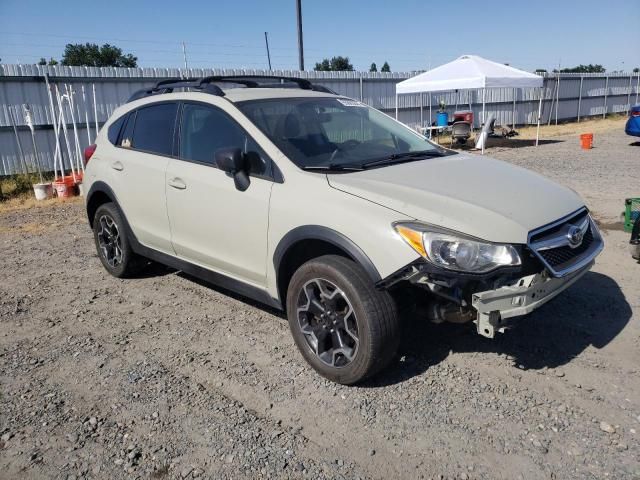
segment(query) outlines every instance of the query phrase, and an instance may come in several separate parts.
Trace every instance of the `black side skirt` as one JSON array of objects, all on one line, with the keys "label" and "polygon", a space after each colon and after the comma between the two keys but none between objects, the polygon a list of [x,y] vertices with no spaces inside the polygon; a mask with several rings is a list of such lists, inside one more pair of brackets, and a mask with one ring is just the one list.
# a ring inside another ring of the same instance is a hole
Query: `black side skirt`
[{"label": "black side skirt", "polygon": [[135,237],[129,237],[133,249],[137,254],[154,261],[165,265],[193,276],[208,283],[215,285],[256,301],[277,309],[282,310],[281,302],[277,299],[271,297],[266,291],[219,273],[212,271],[189,262],[147,247],[139,243]]}]

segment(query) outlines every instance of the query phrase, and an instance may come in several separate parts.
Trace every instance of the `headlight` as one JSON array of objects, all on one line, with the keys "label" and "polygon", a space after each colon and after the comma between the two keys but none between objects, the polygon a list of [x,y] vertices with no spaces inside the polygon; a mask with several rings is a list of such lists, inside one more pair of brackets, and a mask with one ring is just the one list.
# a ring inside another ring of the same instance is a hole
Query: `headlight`
[{"label": "headlight", "polygon": [[463,272],[484,273],[502,266],[516,266],[521,264],[520,256],[517,251],[512,245],[487,243],[475,240],[417,223],[398,223],[393,225],[397,232],[413,249],[427,260],[435,265],[448,269]]}]

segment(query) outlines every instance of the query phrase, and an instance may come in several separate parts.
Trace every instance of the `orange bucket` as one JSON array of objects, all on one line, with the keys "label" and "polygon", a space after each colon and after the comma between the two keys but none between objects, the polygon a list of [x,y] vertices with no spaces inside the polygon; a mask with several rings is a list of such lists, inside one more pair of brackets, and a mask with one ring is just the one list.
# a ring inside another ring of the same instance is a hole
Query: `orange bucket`
[{"label": "orange bucket", "polygon": [[66,198],[71,197],[76,195],[76,192],[74,178],[73,176],[65,176],[60,179],[53,182],[53,188],[55,189],[56,193],[59,198]]},{"label": "orange bucket", "polygon": [[592,148],[593,146],[593,134],[591,133],[580,134],[581,146],[581,148],[587,150]]}]

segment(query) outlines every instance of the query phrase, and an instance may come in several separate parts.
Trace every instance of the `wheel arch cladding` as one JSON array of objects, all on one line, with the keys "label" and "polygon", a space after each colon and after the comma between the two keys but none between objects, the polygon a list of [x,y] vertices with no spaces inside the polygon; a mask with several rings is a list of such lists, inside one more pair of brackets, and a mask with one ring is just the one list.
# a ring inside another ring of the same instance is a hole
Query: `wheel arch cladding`
[{"label": "wheel arch cladding", "polygon": [[377,283],[381,278],[377,269],[371,260],[359,246],[346,236],[330,228],[317,225],[307,225],[298,227],[290,231],[281,239],[276,248],[273,257],[278,293],[282,304],[286,306],[286,294],[290,279],[299,266],[312,259],[327,254],[335,254],[349,258],[361,266],[373,283]]},{"label": "wheel arch cladding", "polygon": [[109,185],[101,181],[97,181],[92,186],[87,195],[86,211],[90,227],[93,228],[93,222],[96,211],[102,205],[106,203],[112,202],[122,217],[127,234],[131,235],[133,240],[137,241],[131,230],[128,220],[121,207],[115,194]]}]

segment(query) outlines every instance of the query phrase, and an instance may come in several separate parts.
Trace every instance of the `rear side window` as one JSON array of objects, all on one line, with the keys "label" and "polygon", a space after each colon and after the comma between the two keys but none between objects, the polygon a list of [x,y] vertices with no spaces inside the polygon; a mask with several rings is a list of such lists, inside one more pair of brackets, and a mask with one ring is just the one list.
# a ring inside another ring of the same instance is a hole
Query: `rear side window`
[{"label": "rear side window", "polygon": [[[164,103],[141,108],[137,110],[131,143],[130,147],[136,149],[168,156],[172,155],[172,150],[175,121],[177,109],[177,103]],[[129,131],[129,124],[125,130]],[[123,142],[127,138],[123,136]]]},{"label": "rear side window", "polygon": [[108,129],[107,133],[108,139],[111,144],[116,145],[120,131],[124,122],[128,115],[124,115],[111,124]]},{"label": "rear side window", "polygon": [[132,141],[136,115],[136,111],[132,111],[134,112],[130,112],[126,118],[126,124],[123,129],[122,133],[120,137],[120,146],[128,148],[132,147]]}]

